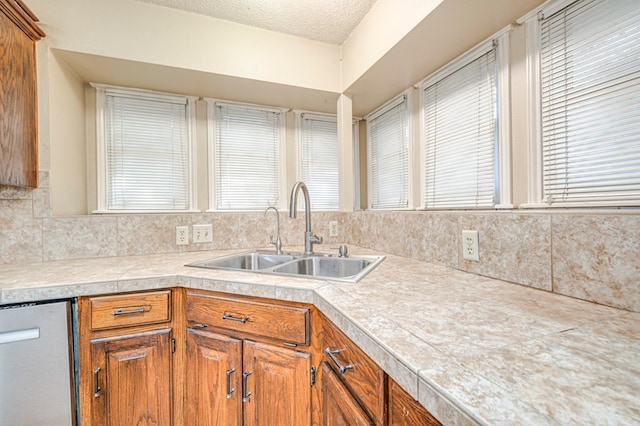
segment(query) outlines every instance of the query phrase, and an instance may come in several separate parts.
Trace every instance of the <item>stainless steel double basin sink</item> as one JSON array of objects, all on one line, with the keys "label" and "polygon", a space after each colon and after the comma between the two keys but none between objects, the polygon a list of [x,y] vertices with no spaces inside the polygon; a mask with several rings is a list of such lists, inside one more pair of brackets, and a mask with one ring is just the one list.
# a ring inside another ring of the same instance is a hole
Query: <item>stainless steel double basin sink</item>
[{"label": "stainless steel double basin sink", "polygon": [[360,255],[345,257],[340,257],[336,255],[314,254],[305,256],[301,253],[286,253],[278,254],[266,251],[252,251],[243,253],[234,254],[188,264],[186,266],[214,269],[245,271],[287,276],[293,276],[350,282],[357,282],[384,260],[384,256],[364,256]]}]

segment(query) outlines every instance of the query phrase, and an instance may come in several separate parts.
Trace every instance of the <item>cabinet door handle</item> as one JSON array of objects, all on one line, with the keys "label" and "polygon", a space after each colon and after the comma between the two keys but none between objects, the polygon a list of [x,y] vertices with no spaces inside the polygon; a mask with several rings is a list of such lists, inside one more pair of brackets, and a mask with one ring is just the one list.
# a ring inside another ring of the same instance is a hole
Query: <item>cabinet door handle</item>
[{"label": "cabinet door handle", "polygon": [[99,373],[102,369],[99,367],[93,370],[94,390],[94,397],[99,397],[102,389],[99,385]]},{"label": "cabinet door handle", "polygon": [[242,403],[247,402],[249,401],[249,397],[252,393],[247,391],[247,377],[253,373],[250,371],[248,372],[244,372],[243,375],[243,380],[242,384],[243,392]]},{"label": "cabinet door handle", "polygon": [[134,314],[145,313],[145,308],[143,307],[139,307],[141,308],[129,309],[118,309],[114,310],[112,314],[113,316],[126,315],[130,315]]},{"label": "cabinet door handle", "polygon": [[224,313],[222,317],[223,320],[231,320],[240,322],[245,323],[249,320],[249,316],[237,317],[232,314],[232,313]]},{"label": "cabinet door handle", "polygon": [[226,371],[226,386],[227,390],[226,397],[227,399],[231,398],[231,393],[235,392],[235,388],[231,388],[231,374],[235,372],[235,368],[232,368]]},{"label": "cabinet door handle", "polygon": [[339,361],[335,355],[336,354],[340,353],[342,351],[339,349],[331,350],[328,346],[325,350],[325,352],[337,366],[341,374],[345,374],[348,370],[354,368],[353,364],[344,365]]}]

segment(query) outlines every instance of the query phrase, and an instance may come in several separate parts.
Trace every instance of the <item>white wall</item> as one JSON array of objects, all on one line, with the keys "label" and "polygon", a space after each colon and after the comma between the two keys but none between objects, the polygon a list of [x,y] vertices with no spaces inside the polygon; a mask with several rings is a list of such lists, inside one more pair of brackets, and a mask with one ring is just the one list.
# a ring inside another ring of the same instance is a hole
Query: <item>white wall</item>
[{"label": "white wall", "polygon": [[339,70],[340,52],[338,46],[317,42],[195,14],[128,0],[29,0],[29,6],[37,16],[52,48],[167,66],[336,92],[340,91]]}]

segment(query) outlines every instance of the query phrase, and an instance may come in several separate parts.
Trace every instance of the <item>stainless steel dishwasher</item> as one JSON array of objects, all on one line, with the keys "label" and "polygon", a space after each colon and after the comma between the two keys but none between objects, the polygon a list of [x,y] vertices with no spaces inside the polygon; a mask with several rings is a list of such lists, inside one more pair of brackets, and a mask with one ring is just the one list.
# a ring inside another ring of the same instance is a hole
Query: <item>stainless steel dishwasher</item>
[{"label": "stainless steel dishwasher", "polygon": [[75,409],[73,384],[73,351],[70,342],[71,319],[70,301],[52,303],[28,304],[13,306],[0,306],[0,425],[23,426],[56,425],[75,425]]}]

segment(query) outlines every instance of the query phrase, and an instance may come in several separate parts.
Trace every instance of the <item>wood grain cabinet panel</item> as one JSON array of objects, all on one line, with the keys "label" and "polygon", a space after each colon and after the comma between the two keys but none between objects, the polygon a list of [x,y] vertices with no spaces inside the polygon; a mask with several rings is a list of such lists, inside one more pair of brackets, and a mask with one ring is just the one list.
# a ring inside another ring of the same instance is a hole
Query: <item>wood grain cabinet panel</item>
[{"label": "wood grain cabinet panel", "polygon": [[[176,341],[171,314],[171,300],[172,290],[86,297],[79,297],[78,302],[79,393],[80,409],[79,424],[96,426],[161,425],[173,426],[182,422],[182,408],[176,404],[176,395],[182,396],[175,384],[180,382],[176,375],[183,370],[175,365],[182,360],[175,356]],[[124,315],[116,314],[124,309]]]},{"label": "wood grain cabinet panel", "polygon": [[331,368],[327,363],[323,363],[322,368],[323,383],[322,387],[323,403],[323,426],[368,426],[374,424],[367,414]]},{"label": "wood grain cabinet panel", "polygon": [[314,349],[308,345],[310,333],[310,311],[308,307],[216,294],[204,291],[188,291],[186,295],[187,350],[186,369],[186,414],[185,423],[197,425],[218,425],[277,426],[282,425],[311,426],[314,416],[313,403],[314,397],[312,359]]},{"label": "wood grain cabinet panel", "polygon": [[386,373],[353,342],[339,330],[330,321],[325,321],[323,347],[325,352],[324,361],[332,367],[336,374],[355,398],[363,407],[373,421],[374,425],[383,425],[386,420]]},{"label": "wood grain cabinet panel", "polygon": [[188,329],[187,334],[186,383],[185,404],[186,421],[189,425],[198,426],[220,425],[233,426],[239,426],[243,424],[242,413],[242,341],[228,336],[200,330]]},{"label": "wood grain cabinet panel", "polygon": [[389,378],[389,426],[441,426],[441,423],[407,392],[394,381]]},{"label": "wood grain cabinet panel", "polygon": [[20,0],[0,0],[0,184],[37,188],[38,161],[37,140],[37,98],[35,42],[45,35],[36,25],[37,18]]},{"label": "wood grain cabinet panel", "polygon": [[92,342],[93,378],[94,382],[91,425],[96,426],[145,425],[172,425],[171,409],[172,405],[170,339],[170,329],[164,329],[123,337],[100,339]]},{"label": "wood grain cabinet panel", "polygon": [[188,321],[192,324],[205,324],[212,327],[275,339],[294,344],[307,345],[309,341],[309,309],[307,308],[274,303],[269,303],[201,293],[188,292],[187,303]]}]

